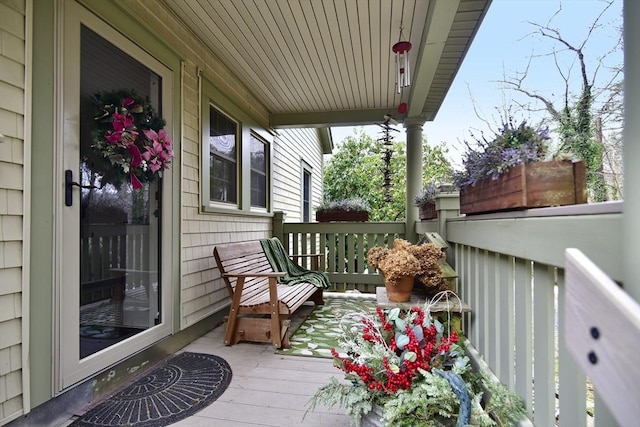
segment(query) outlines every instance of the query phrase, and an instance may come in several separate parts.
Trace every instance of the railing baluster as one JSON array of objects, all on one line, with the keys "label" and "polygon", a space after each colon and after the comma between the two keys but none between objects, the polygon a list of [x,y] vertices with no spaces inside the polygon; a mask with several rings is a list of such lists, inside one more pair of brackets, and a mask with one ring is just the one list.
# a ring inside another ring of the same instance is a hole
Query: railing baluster
[{"label": "railing baluster", "polygon": [[107,252],[106,257],[107,258],[105,264],[106,271],[102,272],[106,278],[110,273],[109,270],[114,268],[115,264],[114,259],[117,258],[117,236],[109,236],[106,242],[105,248]]},{"label": "railing baluster", "polygon": [[515,331],[516,335],[515,340],[516,344],[515,349],[516,374],[515,387],[516,392],[522,397],[530,417],[532,417],[533,413],[533,316],[532,312],[533,308],[532,293],[532,271],[531,262],[520,258],[516,258],[514,272],[515,278],[514,282],[515,314]]},{"label": "railing baluster", "polygon": [[364,244],[364,233],[359,233],[357,236],[357,256],[358,262],[357,269],[357,273],[361,274],[364,273],[366,262]]},{"label": "railing baluster", "polygon": [[301,233],[297,233],[293,234],[293,244],[292,251],[291,253],[295,254],[299,254],[301,253],[300,248],[300,241],[299,243]]},{"label": "railing baluster", "polygon": [[499,332],[498,311],[500,308],[498,302],[499,295],[498,294],[499,273],[498,254],[493,252],[485,252],[485,267],[486,265],[485,275],[486,279],[484,285],[486,299],[485,312],[485,326],[487,330],[485,337],[484,352],[485,358],[489,364],[494,369],[494,373],[499,377],[498,369],[500,364],[499,348],[500,344],[499,340],[500,336]]},{"label": "railing baluster", "polygon": [[100,260],[102,248],[102,236],[91,236],[91,251],[89,260],[90,264],[90,273],[89,280],[92,281],[99,280],[100,270],[99,271]]},{"label": "railing baluster", "polygon": [[483,354],[488,354],[489,340],[489,308],[488,304],[489,298],[488,285],[489,287],[488,267],[487,263],[488,253],[486,250],[478,250],[476,267],[475,284],[477,291],[478,305],[478,324],[479,328],[478,333],[478,350]]},{"label": "railing baluster", "polygon": [[478,258],[479,249],[475,248],[467,247],[466,252],[468,256],[468,273],[467,277],[469,289],[471,290],[470,299],[473,312],[473,319],[471,333],[472,333],[471,338],[474,343],[480,343],[481,318],[478,314],[485,315],[481,311],[481,293],[479,287],[478,272],[479,256]]},{"label": "railing baluster", "polygon": [[346,238],[346,246],[347,248],[345,256],[346,260],[346,270],[348,273],[352,273],[356,272],[356,263],[358,262],[356,258],[346,254],[355,254],[354,234],[349,234],[345,236]]},{"label": "railing baluster", "polygon": [[555,348],[555,320],[554,297],[554,285],[553,268],[544,265],[534,264],[534,372],[534,421],[536,425],[545,426],[551,426],[555,424],[555,366],[554,362]]},{"label": "railing baluster", "polygon": [[499,254],[499,283],[498,290],[499,306],[498,315],[500,348],[500,365],[497,369],[500,373],[499,379],[512,390],[514,389],[515,379],[515,352],[514,354],[515,340],[514,311],[514,257]]},{"label": "railing baluster", "polygon": [[[451,248],[455,253],[454,263],[452,266],[458,275],[457,282],[456,282],[458,294],[463,301],[472,302],[471,293],[471,287],[467,286],[462,286],[462,284],[468,276],[468,262],[469,258],[467,255],[467,249],[465,246],[456,244]],[[462,328],[466,336],[470,336],[471,324],[473,313],[463,314]]]},{"label": "railing baluster", "polygon": [[336,272],[341,273],[345,273],[345,260],[346,250],[345,248],[346,242],[344,233],[338,233],[337,236],[337,268]]},{"label": "railing baluster", "polygon": [[336,233],[328,233],[327,236],[328,260],[328,272],[337,272],[336,265]]},{"label": "railing baluster", "polygon": [[559,271],[558,276],[558,334],[559,338],[558,343],[558,374],[559,386],[558,390],[559,396],[559,424],[563,426],[583,426],[587,425],[586,400],[586,378],[568,351],[562,338],[564,334],[564,326],[565,312],[564,308],[565,298],[565,292],[564,271]]},{"label": "railing baluster", "polygon": [[499,258],[500,268],[500,277],[498,283],[499,306],[498,315],[498,324],[500,328],[499,337],[499,341],[500,363],[496,373],[503,384],[505,384],[510,390],[514,390],[515,382],[515,355],[513,350],[515,346],[514,300],[514,257],[500,256]]},{"label": "railing baluster", "polygon": [[123,268],[121,269],[127,268],[126,262],[127,246],[127,241],[126,230],[123,234],[118,237],[119,244],[118,259],[118,264],[117,268]]},{"label": "railing baluster", "polygon": [[135,269],[135,257],[134,240],[134,236],[132,235],[130,227],[127,227],[126,240],[126,259],[125,264],[123,268],[130,269]]},{"label": "railing baluster", "polygon": [[596,393],[594,397],[594,427],[615,427],[619,425],[607,406],[605,402]]},{"label": "railing baluster", "polygon": [[320,233],[319,236],[319,252],[322,254],[320,260],[320,264],[322,268],[328,270],[326,271],[331,271],[329,268],[329,263],[327,257],[327,235],[324,233]]},{"label": "railing baluster", "polygon": [[[317,244],[318,246],[318,238],[317,234],[313,233],[309,233],[310,247],[310,253],[312,254],[316,254],[320,253]],[[311,268],[315,270],[315,269],[320,269],[322,264],[316,265],[314,266],[312,263]]]},{"label": "railing baluster", "polygon": [[[83,236],[80,240],[80,247],[81,259],[88,259],[87,256],[89,252],[89,239]],[[89,272],[87,266],[81,266],[80,271],[81,275],[80,280],[81,283],[84,283],[88,281],[88,276]]]}]

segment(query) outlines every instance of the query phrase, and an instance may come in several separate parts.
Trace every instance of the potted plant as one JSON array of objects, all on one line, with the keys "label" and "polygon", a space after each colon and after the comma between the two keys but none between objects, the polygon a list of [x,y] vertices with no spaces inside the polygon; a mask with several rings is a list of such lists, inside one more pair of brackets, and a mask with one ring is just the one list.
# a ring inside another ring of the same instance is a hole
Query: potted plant
[{"label": "potted plant", "polygon": [[331,376],[330,382],[317,390],[309,401],[309,411],[320,404],[328,407],[343,406],[355,426],[410,426],[513,425],[524,417],[526,412],[519,397],[509,391],[485,372],[473,369],[456,333],[431,317],[427,305],[406,310],[377,308],[376,315],[359,312],[356,324],[342,321],[342,333],[338,339],[342,353],[332,350],[335,366],[344,372],[344,382]]},{"label": "potted plant", "polygon": [[419,217],[421,220],[425,220],[437,218],[437,212],[435,203],[436,195],[443,193],[449,193],[457,190],[454,184],[439,184],[434,181],[430,181],[418,194],[414,199],[414,205],[419,208]]},{"label": "potted plant", "polygon": [[369,267],[378,269],[384,277],[388,297],[390,301],[401,302],[409,301],[414,283],[416,280],[425,287],[428,293],[435,294],[448,288],[448,282],[443,275],[440,260],[444,258],[444,253],[441,248],[432,243],[426,243],[415,245],[403,239],[395,239],[392,248],[381,246],[375,246],[369,249],[367,257]]},{"label": "potted plant", "polygon": [[361,198],[347,198],[333,201],[324,200],[316,209],[316,219],[318,222],[341,221],[368,221],[369,215],[369,207],[367,202]]},{"label": "potted plant", "polygon": [[477,147],[472,147],[467,143],[467,151],[463,159],[464,170],[454,174],[454,182],[460,189],[460,213],[469,214],[581,203],[586,203],[586,175],[584,163],[566,158],[555,158],[547,161],[548,145],[548,129],[535,129],[524,120],[517,127],[510,116],[490,141],[485,138],[477,139]]},{"label": "potted plant", "polygon": [[427,184],[414,199],[414,205],[419,208],[419,217],[421,220],[425,220],[437,218],[437,213],[435,203],[435,199],[438,192],[438,188],[436,184],[432,181]]}]

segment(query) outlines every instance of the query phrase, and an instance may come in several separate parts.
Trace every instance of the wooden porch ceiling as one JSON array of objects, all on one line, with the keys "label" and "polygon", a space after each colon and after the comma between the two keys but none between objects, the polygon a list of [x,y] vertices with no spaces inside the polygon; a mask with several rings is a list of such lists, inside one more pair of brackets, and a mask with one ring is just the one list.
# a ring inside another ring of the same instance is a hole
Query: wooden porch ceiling
[{"label": "wooden porch ceiling", "polygon": [[[388,113],[401,122],[407,119],[433,120],[489,7],[492,0],[178,0],[161,0],[212,53],[222,61],[270,111],[270,124],[274,127],[317,127],[380,123]],[[412,84],[399,95],[395,86],[395,59],[390,47],[399,40],[401,24],[404,37],[413,44],[410,54]],[[397,105],[407,101],[408,111],[402,116],[397,111]]]}]

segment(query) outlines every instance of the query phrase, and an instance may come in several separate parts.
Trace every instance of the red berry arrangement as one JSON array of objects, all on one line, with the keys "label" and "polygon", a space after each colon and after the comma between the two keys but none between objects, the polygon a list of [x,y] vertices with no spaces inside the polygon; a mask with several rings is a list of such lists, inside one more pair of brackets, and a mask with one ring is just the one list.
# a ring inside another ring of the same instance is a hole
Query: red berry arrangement
[{"label": "red berry arrangement", "polygon": [[410,389],[414,381],[422,376],[421,371],[430,372],[433,368],[446,369],[452,365],[456,357],[462,353],[457,345],[458,337],[455,331],[446,331],[442,324],[432,318],[420,307],[414,307],[409,310],[402,310],[398,308],[382,310],[379,306],[374,317],[362,315],[359,324],[347,330],[342,343],[348,354],[341,355],[333,348],[334,365],[345,372],[347,379],[364,384],[368,389],[383,394],[393,394],[402,389]]}]

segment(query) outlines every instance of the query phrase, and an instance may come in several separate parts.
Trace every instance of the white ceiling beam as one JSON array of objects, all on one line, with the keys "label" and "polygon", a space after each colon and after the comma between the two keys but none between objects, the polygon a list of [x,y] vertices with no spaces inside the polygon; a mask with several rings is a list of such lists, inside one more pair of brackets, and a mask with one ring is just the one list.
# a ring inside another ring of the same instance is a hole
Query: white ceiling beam
[{"label": "white ceiling beam", "polygon": [[421,117],[429,91],[433,82],[438,65],[459,6],[460,0],[437,1],[432,0],[429,5],[429,10],[425,24],[425,29],[419,50],[416,64],[413,68],[411,89],[408,104],[407,117]]},{"label": "white ceiling beam", "polygon": [[385,114],[393,114],[393,112],[386,108],[378,109],[341,110],[322,112],[307,112],[293,113],[271,114],[270,119],[270,126],[274,128],[313,127],[342,126],[351,126],[370,125],[383,122]]}]

